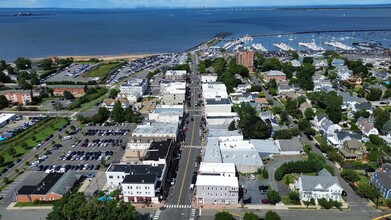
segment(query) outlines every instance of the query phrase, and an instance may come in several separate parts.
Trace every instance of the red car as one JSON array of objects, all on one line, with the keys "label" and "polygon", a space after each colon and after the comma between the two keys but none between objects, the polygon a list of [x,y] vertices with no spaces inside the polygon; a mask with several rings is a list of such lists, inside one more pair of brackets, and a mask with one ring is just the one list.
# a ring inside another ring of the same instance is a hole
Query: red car
[{"label": "red car", "polygon": [[262,202],[262,204],[269,204],[269,200],[267,199],[263,199]]}]

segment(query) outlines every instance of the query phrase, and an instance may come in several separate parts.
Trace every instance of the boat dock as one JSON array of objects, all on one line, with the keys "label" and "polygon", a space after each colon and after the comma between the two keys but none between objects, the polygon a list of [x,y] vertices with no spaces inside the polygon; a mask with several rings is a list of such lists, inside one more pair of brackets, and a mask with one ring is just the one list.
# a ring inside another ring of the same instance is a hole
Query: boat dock
[{"label": "boat dock", "polygon": [[284,43],[277,43],[272,45],[278,48],[283,51],[294,51],[296,50]]},{"label": "boat dock", "polygon": [[251,46],[256,50],[262,51],[263,52],[267,52],[267,49],[265,47],[264,48],[262,44],[252,44]]},{"label": "boat dock", "polygon": [[314,42],[308,43],[303,42],[299,42],[298,45],[301,46],[306,47],[314,51],[324,51],[325,49],[315,44]]},{"label": "boat dock", "polygon": [[340,42],[326,42],[323,44],[327,45],[337,48],[344,50],[355,50],[355,48],[351,47]]}]

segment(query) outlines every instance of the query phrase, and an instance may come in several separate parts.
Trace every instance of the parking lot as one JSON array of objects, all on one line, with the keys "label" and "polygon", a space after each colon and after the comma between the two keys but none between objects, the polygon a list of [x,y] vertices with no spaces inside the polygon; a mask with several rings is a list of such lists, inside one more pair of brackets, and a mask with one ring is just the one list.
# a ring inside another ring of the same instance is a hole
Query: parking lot
[{"label": "parking lot", "polygon": [[34,161],[29,169],[44,172],[66,172],[70,170],[90,172],[92,170],[104,169],[103,165],[107,165],[114,162],[119,162],[123,155],[128,139],[128,134],[134,130],[135,126],[134,124],[124,123],[119,123],[111,124],[105,123],[101,125],[97,125],[91,124],[83,128],[78,128],[74,131],[70,132],[55,144],[43,155],[38,157],[36,161]]},{"label": "parking lot", "polygon": [[87,82],[95,79],[96,78],[88,77],[82,77],[81,75],[87,72],[97,65],[95,63],[94,65],[88,64],[82,64],[74,63],[67,67],[62,71],[58,73],[55,73],[51,75],[44,79],[42,80],[48,82],[55,81],[59,82],[60,81],[66,81],[83,82]]},{"label": "parking lot", "polygon": [[267,194],[266,192],[262,193],[259,189],[259,186],[264,185],[262,186],[267,186],[271,184],[269,184],[269,180],[265,179],[260,179],[254,178],[256,179],[248,178],[244,177],[246,176],[240,176],[239,179],[239,184],[243,186],[243,199],[245,200],[251,198],[251,204],[261,204],[263,199],[267,199]]},{"label": "parking lot", "polygon": [[39,108],[41,110],[50,111],[54,111],[63,110],[67,108],[72,102],[71,100],[67,100],[63,98],[56,98],[52,100],[48,100],[44,102],[43,102]]}]

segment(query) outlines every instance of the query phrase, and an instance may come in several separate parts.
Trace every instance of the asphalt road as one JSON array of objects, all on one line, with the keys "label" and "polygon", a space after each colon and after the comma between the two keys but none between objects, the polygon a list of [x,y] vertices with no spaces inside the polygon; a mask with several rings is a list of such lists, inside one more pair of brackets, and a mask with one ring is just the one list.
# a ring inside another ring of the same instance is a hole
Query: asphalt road
[{"label": "asphalt road", "polygon": [[[185,220],[194,219],[197,214],[195,209],[191,209],[191,200],[193,191],[190,190],[190,186],[195,168],[196,157],[200,154],[200,148],[184,147],[182,150],[181,158],[179,162],[179,166],[176,181],[173,187],[171,188],[169,197],[165,205],[165,209],[161,210],[158,219],[163,220],[169,220],[173,219],[177,220],[181,219]],[[195,105],[198,100],[198,94],[200,90],[200,87],[198,83],[199,78],[194,71],[191,76],[192,82],[189,86],[191,89],[190,101],[191,105],[189,109],[189,118],[193,117],[194,121],[190,120],[188,125],[189,129],[186,134],[185,146],[201,146],[200,129],[200,125],[202,113],[201,108]]]}]

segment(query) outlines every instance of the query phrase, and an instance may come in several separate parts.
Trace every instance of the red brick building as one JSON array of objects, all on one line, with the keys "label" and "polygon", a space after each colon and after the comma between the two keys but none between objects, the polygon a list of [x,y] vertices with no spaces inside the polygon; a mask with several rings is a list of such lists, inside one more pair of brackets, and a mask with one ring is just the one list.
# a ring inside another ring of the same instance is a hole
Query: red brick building
[{"label": "red brick building", "polygon": [[53,94],[56,96],[62,96],[64,92],[65,91],[69,91],[73,96],[78,97],[79,97],[85,94],[85,85],[49,85],[46,87],[54,89],[53,90]]},{"label": "red brick building", "polygon": [[278,82],[281,81],[285,81],[286,79],[286,74],[280,71],[272,70],[270,71],[264,72],[263,75],[263,79],[268,82],[269,81],[272,79],[274,79]]},{"label": "red brick building", "polygon": [[31,90],[7,90],[9,91],[4,91],[0,93],[1,94],[5,96],[9,102],[14,103],[20,103],[24,105],[26,105],[32,101],[32,94]]},{"label": "red brick building", "polygon": [[238,51],[237,54],[237,64],[243,65],[244,66],[251,72],[253,72],[254,54],[254,52],[253,50],[249,50],[247,51]]},{"label": "red brick building", "polygon": [[17,191],[16,198],[17,202],[32,202],[36,200],[45,201],[50,202],[48,201],[52,201],[59,200],[66,193],[72,189],[76,181],[80,178],[80,174],[76,174],[72,172],[68,172],[66,173],[49,173],[39,184],[35,185],[24,185],[21,189]]}]

